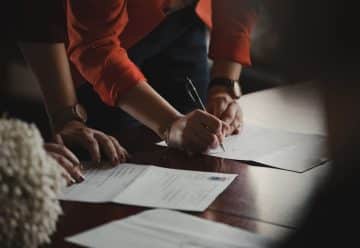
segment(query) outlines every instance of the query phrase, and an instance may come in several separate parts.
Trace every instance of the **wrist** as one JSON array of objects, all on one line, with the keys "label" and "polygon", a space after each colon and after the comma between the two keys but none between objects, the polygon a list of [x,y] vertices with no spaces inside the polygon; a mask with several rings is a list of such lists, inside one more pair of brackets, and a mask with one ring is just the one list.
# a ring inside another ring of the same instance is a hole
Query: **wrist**
[{"label": "wrist", "polygon": [[229,98],[232,100],[236,100],[240,98],[242,94],[240,84],[238,80],[232,80],[225,78],[213,78],[209,85],[208,92],[208,98],[219,97],[224,97]]},{"label": "wrist", "polygon": [[175,114],[165,122],[161,125],[158,131],[158,135],[169,145],[170,141],[170,136],[171,130],[175,122],[184,117],[183,116],[183,115],[179,113],[180,114]]},{"label": "wrist", "polygon": [[50,118],[51,120],[52,128],[55,133],[63,129],[68,123],[72,122],[76,122],[80,123],[85,124],[87,120],[87,113],[85,109],[80,104],[76,104],[74,105],[65,107],[53,113],[49,113]]},{"label": "wrist", "polygon": [[208,89],[208,97],[223,96],[229,96],[231,97],[230,93],[228,91],[227,87],[223,86],[217,85],[215,86],[213,86]]},{"label": "wrist", "polygon": [[215,60],[212,68],[211,75],[212,78],[226,78],[232,80],[236,80],[240,78],[240,76],[242,69],[242,65],[234,61],[228,60]]}]

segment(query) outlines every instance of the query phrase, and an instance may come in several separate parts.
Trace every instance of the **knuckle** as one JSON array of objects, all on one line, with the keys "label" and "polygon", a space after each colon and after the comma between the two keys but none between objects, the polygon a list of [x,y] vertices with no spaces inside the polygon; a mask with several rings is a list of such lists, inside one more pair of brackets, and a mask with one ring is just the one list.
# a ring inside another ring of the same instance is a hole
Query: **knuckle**
[{"label": "knuckle", "polygon": [[205,114],[203,113],[205,112],[199,109],[196,109],[194,112],[194,114],[197,116]]},{"label": "knuckle", "polygon": [[85,136],[93,135],[92,134],[92,130],[87,128],[82,127],[80,130],[80,133]]},{"label": "knuckle", "polygon": [[241,121],[237,119],[236,121],[235,119],[234,126],[237,128],[241,126]]},{"label": "knuckle", "polygon": [[212,144],[216,142],[217,138],[215,135],[211,135],[210,140],[210,144]]},{"label": "knuckle", "polygon": [[114,145],[113,144],[111,141],[112,140],[106,139],[105,143],[107,147],[112,149]]},{"label": "knuckle", "polygon": [[85,137],[85,141],[89,144],[93,144],[96,143],[96,140],[94,139],[95,138],[90,135],[86,135]]},{"label": "knuckle", "polygon": [[61,156],[59,157],[57,158],[59,159],[57,159],[59,163],[63,165],[67,165],[68,163],[67,159],[65,157]]},{"label": "knuckle", "polygon": [[230,113],[232,112],[227,111],[226,114],[225,112],[222,119],[229,124],[233,119],[234,116]]},{"label": "knuckle", "polygon": [[216,119],[214,121],[214,127],[217,129],[221,128],[222,124],[222,122],[220,120]]},{"label": "knuckle", "polygon": [[67,148],[63,145],[59,145],[58,148],[60,152],[64,154],[65,153],[67,152]]}]

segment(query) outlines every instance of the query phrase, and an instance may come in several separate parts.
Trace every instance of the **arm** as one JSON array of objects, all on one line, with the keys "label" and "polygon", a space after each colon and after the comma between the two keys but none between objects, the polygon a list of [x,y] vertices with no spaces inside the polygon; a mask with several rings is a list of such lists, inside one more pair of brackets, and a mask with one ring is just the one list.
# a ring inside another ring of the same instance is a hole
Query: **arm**
[{"label": "arm", "polygon": [[22,52],[26,58],[38,80],[40,85],[47,108],[49,113],[54,113],[68,106],[72,106],[76,104],[77,100],[66,53],[65,48],[63,43],[26,43],[22,42],[20,45]]},{"label": "arm", "polygon": [[[211,34],[210,57],[215,61],[212,69],[211,78],[225,78],[233,80],[239,80],[241,72],[243,66],[248,66],[251,64],[250,57],[250,34],[255,22],[256,15],[255,7],[251,4],[249,0],[228,0],[224,1],[212,0],[213,18],[213,29]],[[240,106],[236,102],[230,95],[225,87],[215,86],[208,91],[208,110],[222,120],[230,125],[230,129],[226,130],[226,134],[238,133],[242,123],[242,118]]]},{"label": "arm", "polygon": [[[89,81],[105,103],[114,106],[118,106],[147,126],[174,146],[198,151],[207,149],[212,146],[218,146],[216,135],[220,135],[222,123],[216,118],[204,112],[198,112],[183,116],[147,84],[144,75],[128,57],[126,50],[122,45],[119,38],[127,23],[127,17],[126,0],[105,0],[100,2],[96,0],[87,0],[85,9],[83,1],[68,1],[68,24],[70,45],[69,50],[71,59],[85,79]],[[193,133],[196,128],[202,137],[196,137]],[[213,128],[204,130],[203,124]]]},{"label": "arm", "polygon": [[[24,55],[37,78],[41,88],[46,106],[49,113],[55,113],[69,106],[73,106],[78,103],[64,46],[64,43],[38,43],[20,42],[20,46]],[[122,148],[116,139],[99,131],[88,128],[83,123],[76,121],[70,121],[56,133],[58,143],[64,143],[67,145],[79,145],[87,149],[95,162],[100,160],[100,147],[111,160],[114,164],[124,161],[127,155],[126,150]],[[69,182],[73,182],[74,178],[78,181],[82,181],[83,177],[77,166],[80,162],[75,155],[61,144],[47,144],[44,148],[65,168],[67,172],[65,176]]]}]

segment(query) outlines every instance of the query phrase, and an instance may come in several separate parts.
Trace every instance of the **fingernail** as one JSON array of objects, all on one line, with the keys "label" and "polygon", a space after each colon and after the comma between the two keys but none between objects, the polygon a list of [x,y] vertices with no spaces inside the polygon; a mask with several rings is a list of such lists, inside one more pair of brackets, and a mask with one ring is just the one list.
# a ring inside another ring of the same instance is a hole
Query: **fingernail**
[{"label": "fingernail", "polygon": [[85,178],[82,173],[78,170],[76,172],[76,176],[77,182],[81,182],[85,180]]},{"label": "fingernail", "polygon": [[80,174],[79,177],[79,179],[81,182],[85,180],[86,179],[84,175]]},{"label": "fingernail", "polygon": [[68,183],[68,186],[70,186],[76,183],[76,182],[72,177]]}]

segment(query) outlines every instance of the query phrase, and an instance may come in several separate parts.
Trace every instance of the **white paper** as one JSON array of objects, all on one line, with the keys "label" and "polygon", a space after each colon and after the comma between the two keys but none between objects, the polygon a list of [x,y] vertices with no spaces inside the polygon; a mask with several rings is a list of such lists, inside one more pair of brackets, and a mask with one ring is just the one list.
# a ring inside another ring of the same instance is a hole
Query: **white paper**
[{"label": "white paper", "polygon": [[86,179],[83,183],[77,184],[65,189],[60,199],[85,202],[113,202],[123,204],[151,207],[175,209],[193,211],[203,211],[215,200],[218,195],[224,191],[237,175],[235,174],[214,173],[171,169],[152,166],[129,164],[122,164],[114,168],[106,169],[94,169],[90,170],[85,173]]},{"label": "white paper", "polygon": [[80,245],[97,248],[103,247],[112,248],[124,247],[139,248],[217,248],[267,247],[271,241],[261,236],[236,228],[226,225],[203,219],[190,215],[174,211],[157,209],[159,210],[149,210],[122,220],[112,222],[68,238],[66,240]]},{"label": "white paper", "polygon": [[[320,164],[327,160],[326,145],[326,139],[324,136],[312,134],[300,134],[281,130],[258,127],[253,125],[244,125],[243,129],[241,134],[227,137],[223,143],[225,152],[219,147],[204,153],[211,156],[229,159],[257,162],[274,167],[297,172],[303,172]],[[158,145],[166,145],[163,142]]]},{"label": "white paper", "polygon": [[323,92],[321,84],[315,81],[302,83],[286,85],[243,95],[238,101],[242,109],[245,123],[252,124],[267,128],[272,128],[284,130],[297,133],[314,134],[326,135],[327,133]]},{"label": "white paper", "polygon": [[145,166],[137,165],[124,164],[113,168],[106,168],[90,169],[85,171],[84,174],[86,180],[79,184],[76,184],[69,187],[64,188],[60,199],[65,200],[69,200],[85,202],[97,203],[104,202],[108,202],[112,201],[115,197],[126,189],[131,183],[142,175],[149,168]]}]

